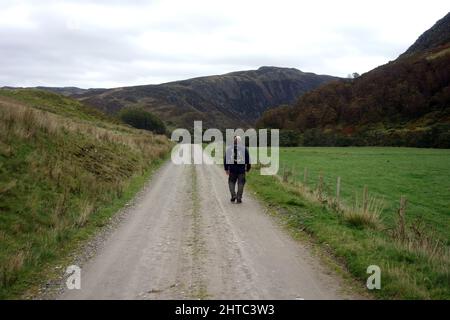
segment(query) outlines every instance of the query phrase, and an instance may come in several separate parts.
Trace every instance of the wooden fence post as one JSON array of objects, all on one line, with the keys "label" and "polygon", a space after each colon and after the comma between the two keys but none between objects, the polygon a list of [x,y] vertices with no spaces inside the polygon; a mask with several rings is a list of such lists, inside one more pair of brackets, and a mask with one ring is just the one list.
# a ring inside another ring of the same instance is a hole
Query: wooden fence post
[{"label": "wooden fence post", "polygon": [[341,181],[341,177],[337,177],[336,194],[336,202],[338,209],[340,205],[340,193]]},{"label": "wooden fence post", "polygon": [[292,165],[291,173],[292,177],[292,184],[295,185],[296,179],[295,174],[296,172],[295,167],[296,166]]},{"label": "wooden fence post", "polygon": [[401,196],[400,200],[399,217],[399,234],[402,242],[404,242],[406,238],[405,217],[406,207],[407,201],[405,196]]},{"label": "wooden fence post", "polygon": [[322,199],[323,183],[323,174],[321,171],[319,175],[319,179],[318,194],[319,200],[321,203],[323,199]]},{"label": "wooden fence post", "polygon": [[368,189],[367,185],[364,186],[363,195],[363,212],[366,213],[367,213],[368,207]]}]

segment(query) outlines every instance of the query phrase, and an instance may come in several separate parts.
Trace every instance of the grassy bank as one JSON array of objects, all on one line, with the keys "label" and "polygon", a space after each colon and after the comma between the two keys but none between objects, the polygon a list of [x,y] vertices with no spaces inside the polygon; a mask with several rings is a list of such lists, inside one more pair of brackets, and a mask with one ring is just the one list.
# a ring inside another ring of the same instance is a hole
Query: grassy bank
[{"label": "grassy bank", "polygon": [[[342,261],[350,273],[364,285],[368,276],[366,272],[369,265],[379,265],[382,273],[381,289],[371,291],[377,298],[411,299],[450,299],[450,257],[448,249],[448,236],[449,210],[445,195],[448,190],[448,150],[427,150],[384,148],[287,148],[280,151],[281,162],[292,174],[285,177],[263,176],[253,170],[248,180],[251,187],[262,200],[276,208],[279,216],[292,231],[301,233],[305,231],[313,236],[321,246],[332,252],[338,260]],[[385,207],[379,210],[374,224],[365,223],[369,211],[355,210],[353,205],[355,190],[361,193],[364,185],[368,185],[370,192],[383,199]],[[402,194],[408,197],[404,227],[404,238],[400,239],[399,232],[398,200]],[[336,208],[333,198],[337,175],[342,178],[342,196],[345,208]],[[308,168],[307,187],[302,184],[304,166]],[[323,172],[324,181],[319,194],[319,172]]]},{"label": "grassy bank", "polygon": [[86,239],[138,191],[154,169],[160,164],[171,146],[165,137],[130,128],[82,105],[77,101],[54,94],[35,90],[0,90],[0,298],[18,298],[27,289],[45,277],[49,266],[61,259],[82,240]]}]

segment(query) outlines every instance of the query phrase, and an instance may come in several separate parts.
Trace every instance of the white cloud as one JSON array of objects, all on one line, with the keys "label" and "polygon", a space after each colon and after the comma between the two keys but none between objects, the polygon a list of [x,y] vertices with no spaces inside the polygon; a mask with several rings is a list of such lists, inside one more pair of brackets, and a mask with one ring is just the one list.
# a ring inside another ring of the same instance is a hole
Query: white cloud
[{"label": "white cloud", "polygon": [[32,86],[37,85],[95,87],[105,87],[157,83],[204,75],[256,68],[262,65],[293,67],[306,71],[343,76],[355,71],[361,73],[394,59],[411,45],[419,35],[447,13],[450,6],[447,0],[413,1],[358,1],[354,0],[278,1],[235,0],[221,1],[208,0],[120,1],[63,1],[41,0],[37,5],[35,1],[16,1],[0,0],[0,85]]}]

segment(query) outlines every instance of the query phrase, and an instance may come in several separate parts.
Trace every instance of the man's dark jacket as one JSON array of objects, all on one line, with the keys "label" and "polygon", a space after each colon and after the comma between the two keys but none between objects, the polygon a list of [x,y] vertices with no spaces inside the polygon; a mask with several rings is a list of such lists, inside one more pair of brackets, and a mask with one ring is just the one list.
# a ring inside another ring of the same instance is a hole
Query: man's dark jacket
[{"label": "man's dark jacket", "polygon": [[233,174],[243,174],[251,169],[250,158],[248,150],[244,145],[240,144],[235,144],[227,148],[224,158],[224,167],[225,171],[228,171]]}]

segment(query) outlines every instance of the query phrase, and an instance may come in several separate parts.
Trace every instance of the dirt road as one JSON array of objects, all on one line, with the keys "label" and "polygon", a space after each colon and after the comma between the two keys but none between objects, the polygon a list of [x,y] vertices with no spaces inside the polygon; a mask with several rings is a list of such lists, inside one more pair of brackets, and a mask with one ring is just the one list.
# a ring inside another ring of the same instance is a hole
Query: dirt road
[{"label": "dirt road", "polygon": [[169,161],[152,179],[150,187],[146,189],[142,199],[132,207],[118,226],[105,241],[95,256],[82,266],[80,290],[67,290],[58,298],[63,299],[274,299],[339,299],[352,298],[342,292],[339,278],[329,272],[309,253],[308,249],[292,239],[265,213],[265,209],[246,191],[242,205],[230,203],[225,174],[220,167],[213,165],[174,165]]}]

